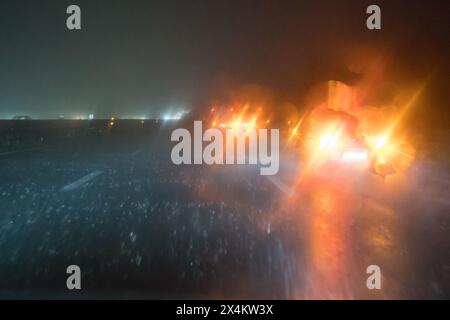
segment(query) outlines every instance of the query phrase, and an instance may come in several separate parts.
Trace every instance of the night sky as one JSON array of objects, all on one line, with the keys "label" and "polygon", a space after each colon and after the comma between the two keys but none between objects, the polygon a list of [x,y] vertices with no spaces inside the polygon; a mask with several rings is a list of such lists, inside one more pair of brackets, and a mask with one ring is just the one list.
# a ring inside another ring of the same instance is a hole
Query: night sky
[{"label": "night sky", "polygon": [[[433,74],[428,93],[432,100],[431,107],[425,114],[448,114],[448,107],[449,7],[449,1],[193,1],[138,1],[96,0],[82,1],[42,0],[38,1],[2,0],[0,6],[0,117],[11,117],[16,114],[28,114],[36,118],[54,118],[60,114],[71,115],[94,113],[99,116],[157,116],[169,108],[195,109],[213,99],[218,92],[251,83],[269,88],[280,100],[298,103],[306,91],[317,82],[333,78],[350,78],[347,53],[356,47],[372,53],[387,52],[392,59],[391,68],[392,80],[418,82]],[[365,28],[366,6],[375,3],[381,6],[382,13],[382,31],[370,31]],[[71,4],[80,5],[82,13],[82,31],[69,31],[66,27],[66,7]]]}]

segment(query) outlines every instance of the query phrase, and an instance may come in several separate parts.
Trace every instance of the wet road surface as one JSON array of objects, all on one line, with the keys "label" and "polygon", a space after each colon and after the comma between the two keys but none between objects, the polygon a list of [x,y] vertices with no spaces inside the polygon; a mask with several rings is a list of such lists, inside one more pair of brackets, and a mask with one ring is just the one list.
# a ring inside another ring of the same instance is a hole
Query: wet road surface
[{"label": "wet road surface", "polygon": [[[102,138],[69,141],[0,156],[0,297],[33,298],[204,298],[367,299],[450,298],[450,207],[446,200],[445,182],[417,178],[414,174],[387,182],[365,175],[338,174],[334,171],[297,179],[295,170],[280,174],[277,181],[259,175],[257,168],[246,166],[173,166],[170,161],[170,144],[164,135],[153,134],[135,139]],[[66,267],[74,263],[82,269],[82,291],[66,290]],[[379,265],[382,276],[382,290],[369,290],[366,286],[368,265]]]}]

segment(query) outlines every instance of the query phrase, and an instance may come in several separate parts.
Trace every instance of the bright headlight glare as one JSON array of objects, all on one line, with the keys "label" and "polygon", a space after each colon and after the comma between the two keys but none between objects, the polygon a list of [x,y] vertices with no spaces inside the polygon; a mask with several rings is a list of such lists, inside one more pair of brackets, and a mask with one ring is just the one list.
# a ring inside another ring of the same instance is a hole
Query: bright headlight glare
[{"label": "bright headlight glare", "polygon": [[339,137],[335,134],[331,133],[325,133],[320,139],[319,144],[319,148],[322,149],[326,149],[333,148],[337,146],[338,138]]},{"label": "bright headlight glare", "polygon": [[348,151],[343,153],[342,156],[342,160],[347,161],[363,161],[368,159],[368,152],[366,151],[359,150],[357,151]]}]

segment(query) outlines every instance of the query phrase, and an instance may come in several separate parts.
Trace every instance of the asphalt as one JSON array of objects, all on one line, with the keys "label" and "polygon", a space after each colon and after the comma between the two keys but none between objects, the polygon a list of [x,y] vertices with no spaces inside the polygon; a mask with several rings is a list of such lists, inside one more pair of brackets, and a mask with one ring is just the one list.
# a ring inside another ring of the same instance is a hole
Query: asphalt
[{"label": "asphalt", "polygon": [[[325,168],[314,174],[303,177],[301,163],[286,153],[282,171],[275,179],[259,175],[259,169],[253,166],[174,166],[170,160],[169,128],[159,124],[139,128],[139,121],[134,128],[112,129],[99,124],[92,130],[59,129],[56,139],[54,129],[39,129],[45,137],[39,144],[19,143],[15,149],[0,155],[0,298],[229,298],[280,299],[409,299],[450,298],[450,209],[446,173],[422,163],[395,178],[383,180],[365,173]],[[82,290],[69,292],[66,287],[66,267],[74,264],[79,265],[82,273]],[[366,285],[369,265],[379,265],[382,277],[381,290],[369,290]]]}]

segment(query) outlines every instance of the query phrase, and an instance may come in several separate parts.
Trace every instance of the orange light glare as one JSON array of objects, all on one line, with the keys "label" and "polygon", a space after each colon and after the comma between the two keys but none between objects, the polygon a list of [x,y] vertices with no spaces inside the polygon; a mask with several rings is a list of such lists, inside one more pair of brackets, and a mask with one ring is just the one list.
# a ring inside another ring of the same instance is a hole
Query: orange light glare
[{"label": "orange light glare", "polygon": [[328,149],[333,148],[337,146],[338,138],[339,137],[335,134],[331,133],[325,133],[320,139],[319,144],[319,148],[322,149]]}]

